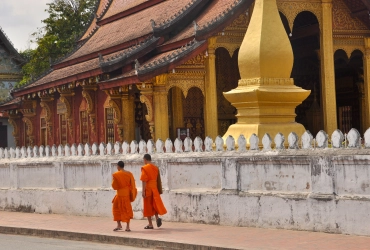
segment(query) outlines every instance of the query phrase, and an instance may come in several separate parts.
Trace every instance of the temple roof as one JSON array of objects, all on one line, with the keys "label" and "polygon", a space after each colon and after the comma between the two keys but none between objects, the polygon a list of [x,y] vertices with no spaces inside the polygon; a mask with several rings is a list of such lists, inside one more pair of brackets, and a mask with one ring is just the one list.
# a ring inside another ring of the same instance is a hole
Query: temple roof
[{"label": "temple roof", "polygon": [[[206,39],[221,31],[241,14],[246,12],[253,0],[129,0],[100,0],[97,5],[95,14],[88,28],[81,38],[76,49],[53,65],[51,70],[31,83],[14,90],[13,96],[19,96],[52,87],[105,73],[121,70],[120,76],[99,83],[99,88],[104,89],[120,85],[138,83],[177,67],[187,59],[195,56],[207,48]],[[370,22],[368,18],[368,0],[345,0],[354,15],[361,17],[367,15],[367,20],[360,19],[370,27]]]},{"label": "temple roof", "polygon": [[16,98],[10,97],[9,98],[2,102],[0,102],[0,111],[12,109],[16,108],[20,105],[21,101],[21,98],[19,97]]},{"label": "temple roof", "polygon": [[[51,70],[31,83],[14,90],[14,96],[19,96],[73,81],[121,69],[123,73],[117,78],[128,79],[132,79],[119,84],[136,83],[169,70],[183,63],[185,59],[189,59],[206,50],[208,44],[204,41],[209,37],[221,31],[242,13],[246,12],[253,0],[153,0],[149,1],[143,0],[101,0],[97,6],[97,10],[93,20],[80,40],[79,46],[71,53],[54,65]],[[107,88],[115,80],[109,80],[98,84]]]},{"label": "temple roof", "polygon": [[86,30],[82,36],[79,40],[80,41],[82,41],[89,37],[92,34],[93,30],[97,28],[97,21],[98,17],[102,16],[108,8],[109,5],[111,1],[109,0],[98,0],[97,3],[95,14],[91,17],[92,19],[89,26],[88,26]]}]

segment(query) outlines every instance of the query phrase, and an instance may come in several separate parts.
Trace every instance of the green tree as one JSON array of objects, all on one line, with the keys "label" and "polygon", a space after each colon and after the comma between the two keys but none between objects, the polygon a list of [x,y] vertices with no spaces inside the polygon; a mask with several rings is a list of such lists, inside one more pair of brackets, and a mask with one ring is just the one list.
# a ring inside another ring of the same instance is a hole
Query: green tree
[{"label": "green tree", "polygon": [[91,15],[93,15],[95,4],[97,0],[54,0],[53,2],[48,4],[48,9],[45,10],[49,15],[49,17],[41,21],[46,25],[33,34],[32,35],[34,41],[30,42],[36,42],[37,48],[33,50],[31,49],[21,52],[22,56],[28,61],[22,68],[23,78],[19,83],[18,86],[24,85],[29,81],[41,74],[45,71],[50,68],[50,63],[61,57],[71,51],[76,45],[77,40],[82,34],[91,19]]}]

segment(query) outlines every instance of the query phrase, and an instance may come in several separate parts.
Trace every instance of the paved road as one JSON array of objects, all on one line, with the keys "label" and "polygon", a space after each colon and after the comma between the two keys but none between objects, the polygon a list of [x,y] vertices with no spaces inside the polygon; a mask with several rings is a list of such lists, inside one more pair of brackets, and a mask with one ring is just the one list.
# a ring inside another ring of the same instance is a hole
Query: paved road
[{"label": "paved road", "polygon": [[43,238],[27,236],[9,235],[0,234],[0,249],[3,250],[52,250],[104,250],[143,250],[143,248],[138,248],[125,246],[104,244],[94,243],[79,241],[60,240],[58,239]]}]

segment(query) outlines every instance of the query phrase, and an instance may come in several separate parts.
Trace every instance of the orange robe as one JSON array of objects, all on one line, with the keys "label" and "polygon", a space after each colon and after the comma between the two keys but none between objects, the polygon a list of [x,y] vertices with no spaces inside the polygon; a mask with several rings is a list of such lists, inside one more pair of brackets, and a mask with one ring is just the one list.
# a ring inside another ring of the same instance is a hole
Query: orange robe
[{"label": "orange robe", "polygon": [[133,176],[131,172],[121,171],[117,172],[113,174],[112,188],[117,191],[116,195],[112,201],[113,205],[113,209],[112,209],[114,220],[115,221],[129,222],[133,217],[133,212],[130,199],[130,194],[131,190],[136,189],[135,181]]},{"label": "orange robe", "polygon": [[157,188],[157,179],[159,172],[159,168],[152,164],[148,164],[142,167],[142,168],[140,180],[144,182],[146,182],[146,196],[144,199],[144,207],[143,211],[144,217],[154,216],[156,213],[160,215],[166,214],[168,212],[167,211],[163,203]]}]

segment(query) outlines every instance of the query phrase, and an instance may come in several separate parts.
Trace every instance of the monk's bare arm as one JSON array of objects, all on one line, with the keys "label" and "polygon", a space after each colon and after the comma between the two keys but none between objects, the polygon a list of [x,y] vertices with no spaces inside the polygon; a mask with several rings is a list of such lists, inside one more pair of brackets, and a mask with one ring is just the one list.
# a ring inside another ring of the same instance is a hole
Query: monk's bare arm
[{"label": "monk's bare arm", "polygon": [[146,182],[142,181],[142,197],[145,198],[146,196],[146,191],[145,193],[146,187]]}]

